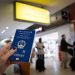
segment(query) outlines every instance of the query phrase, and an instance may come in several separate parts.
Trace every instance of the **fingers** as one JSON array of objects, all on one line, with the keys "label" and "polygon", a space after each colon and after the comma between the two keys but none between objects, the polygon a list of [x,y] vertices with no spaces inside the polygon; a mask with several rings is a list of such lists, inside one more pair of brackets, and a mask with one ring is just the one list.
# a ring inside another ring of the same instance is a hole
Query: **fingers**
[{"label": "fingers", "polygon": [[7,53],[11,46],[11,42],[7,44],[2,48],[0,50],[0,56],[1,56]]},{"label": "fingers", "polygon": [[13,55],[16,51],[18,49],[14,48],[16,49],[11,49],[9,52],[9,56]]},{"label": "fingers", "polygon": [[15,53],[16,51],[16,49],[13,49],[9,50],[6,54],[1,57],[4,61],[7,61],[9,57]]},{"label": "fingers", "polygon": [[11,44],[13,43],[10,42],[8,43],[4,46],[6,49],[10,49],[11,48]]}]

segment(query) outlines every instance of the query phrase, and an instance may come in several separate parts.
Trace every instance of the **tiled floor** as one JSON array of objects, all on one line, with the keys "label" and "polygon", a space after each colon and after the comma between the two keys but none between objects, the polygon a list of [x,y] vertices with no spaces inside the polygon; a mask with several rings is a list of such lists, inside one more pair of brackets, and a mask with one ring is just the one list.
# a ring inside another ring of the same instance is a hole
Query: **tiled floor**
[{"label": "tiled floor", "polygon": [[70,67],[69,69],[64,69],[60,67],[60,63],[56,60],[53,58],[46,58],[45,61],[46,70],[43,72],[37,72],[35,69],[35,64],[34,62],[31,66],[31,75],[75,75],[75,72],[71,71]]}]

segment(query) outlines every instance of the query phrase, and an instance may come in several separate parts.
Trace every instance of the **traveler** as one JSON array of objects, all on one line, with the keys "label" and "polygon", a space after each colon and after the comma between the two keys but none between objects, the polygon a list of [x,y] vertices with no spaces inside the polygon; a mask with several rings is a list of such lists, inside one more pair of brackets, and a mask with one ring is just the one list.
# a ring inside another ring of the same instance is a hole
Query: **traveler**
[{"label": "traveler", "polygon": [[36,70],[39,70],[40,72],[45,70],[44,57],[44,46],[42,40],[42,38],[39,38],[39,41],[36,45],[37,51],[38,49],[37,56],[38,58],[36,62]]},{"label": "traveler", "polygon": [[65,68],[66,69],[67,68],[68,58],[68,46],[73,47],[73,46],[68,43],[67,43],[65,34],[64,34],[60,37],[62,37],[61,42],[61,49],[62,57],[61,66]]}]

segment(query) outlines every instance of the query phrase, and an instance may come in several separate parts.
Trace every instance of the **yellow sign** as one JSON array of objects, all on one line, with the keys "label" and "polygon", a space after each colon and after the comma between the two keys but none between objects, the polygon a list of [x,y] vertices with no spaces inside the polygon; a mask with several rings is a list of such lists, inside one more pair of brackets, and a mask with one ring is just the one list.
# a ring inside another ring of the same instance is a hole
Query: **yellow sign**
[{"label": "yellow sign", "polygon": [[23,20],[27,21],[41,23],[46,24],[50,24],[50,14],[48,10],[37,7],[26,4],[18,2],[16,2],[16,15],[15,13],[16,19],[21,20],[25,21]]}]

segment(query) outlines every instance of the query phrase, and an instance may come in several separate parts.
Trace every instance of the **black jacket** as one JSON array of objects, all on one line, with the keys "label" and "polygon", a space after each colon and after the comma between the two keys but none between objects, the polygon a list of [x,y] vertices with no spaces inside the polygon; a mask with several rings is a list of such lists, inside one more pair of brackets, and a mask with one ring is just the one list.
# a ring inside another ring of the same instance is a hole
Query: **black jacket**
[{"label": "black jacket", "polygon": [[68,43],[67,43],[65,39],[62,39],[61,42],[61,51],[67,52],[68,50],[68,46],[73,47],[73,46]]},{"label": "black jacket", "polygon": [[[73,43],[73,46],[75,46],[75,40]],[[75,47],[74,50],[75,52]]]}]

